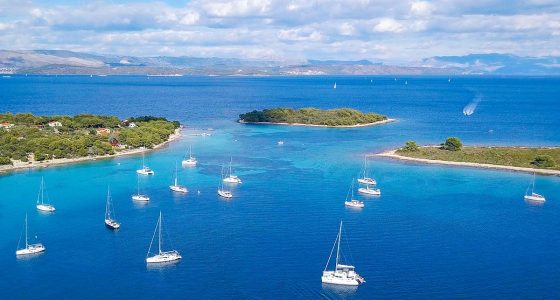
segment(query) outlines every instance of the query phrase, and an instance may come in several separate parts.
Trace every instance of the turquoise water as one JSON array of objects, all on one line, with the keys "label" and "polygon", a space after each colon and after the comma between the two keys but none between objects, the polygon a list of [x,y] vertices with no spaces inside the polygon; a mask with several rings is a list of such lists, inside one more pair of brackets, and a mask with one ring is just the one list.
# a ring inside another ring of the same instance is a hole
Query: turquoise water
[{"label": "turquoise water", "polygon": [[[537,190],[548,198],[542,207],[523,202],[523,195],[532,175],[521,173],[423,165],[375,159],[369,163],[383,193],[380,198],[363,198],[367,206],[361,210],[346,209],[343,204],[351,179],[360,171],[363,155],[402,145],[407,139],[435,145],[448,136],[458,136],[470,144],[531,145],[560,145],[559,78],[462,78],[418,77],[399,78],[371,77],[292,77],[256,78],[192,77],[170,78],[124,77],[14,77],[0,80],[0,111],[27,112],[42,114],[108,113],[124,117],[149,114],[177,119],[187,126],[183,138],[163,149],[146,155],[146,163],[155,170],[156,176],[141,178],[142,189],[153,198],[147,205],[134,204],[130,198],[136,187],[135,170],[141,166],[141,155],[17,173],[0,176],[0,250],[1,264],[0,287],[2,298],[56,298],[73,296],[81,298],[374,298],[555,298],[560,294],[559,177],[536,176]],[[395,123],[370,128],[336,129],[243,125],[233,122],[239,113],[273,106],[330,108],[344,106],[381,113],[400,119]],[[345,255],[368,282],[355,290],[344,290],[321,286],[320,277],[342,218],[345,223]],[[179,250],[184,258],[176,265],[148,269],[144,260],[160,210],[163,214],[168,247]],[[46,254],[27,260],[17,260],[14,254],[27,212],[31,231],[47,248]],[[231,159],[243,183],[233,189],[233,201],[220,200],[216,194],[221,167]],[[187,196],[175,196],[167,189],[173,178],[175,163],[183,158],[190,144],[200,163],[196,168],[180,169],[179,180],[191,190]],[[123,227],[118,232],[108,232],[103,223],[106,189],[111,185],[116,214]],[[34,207],[41,177],[45,179],[50,200],[58,210],[52,214],[39,214]],[[479,97],[480,101],[471,117],[463,116],[463,108]],[[214,128],[210,137],[194,136],[198,128]]]}]

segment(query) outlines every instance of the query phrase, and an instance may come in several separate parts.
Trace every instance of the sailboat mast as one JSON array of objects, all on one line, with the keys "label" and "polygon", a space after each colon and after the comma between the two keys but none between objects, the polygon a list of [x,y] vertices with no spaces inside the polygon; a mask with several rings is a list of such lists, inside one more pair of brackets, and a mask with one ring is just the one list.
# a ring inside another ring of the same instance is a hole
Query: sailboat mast
[{"label": "sailboat mast", "polygon": [[229,172],[229,176],[233,175],[232,174],[232,157],[230,157]]},{"label": "sailboat mast", "polygon": [[27,250],[28,246],[28,217],[26,213],[25,224],[25,247]]},{"label": "sailboat mast", "polygon": [[175,178],[174,185],[177,186],[178,184],[177,180],[178,174],[177,163],[176,163]]},{"label": "sailboat mast", "polygon": [[162,214],[160,210],[160,215],[158,223],[159,223],[159,234],[158,243],[159,253],[160,255],[162,251],[161,250],[161,235],[162,219]]},{"label": "sailboat mast", "polygon": [[341,221],[339,229],[338,238],[337,248],[337,252],[335,266],[335,271],[336,271],[338,267],[340,247],[341,233],[342,225],[342,221]]}]

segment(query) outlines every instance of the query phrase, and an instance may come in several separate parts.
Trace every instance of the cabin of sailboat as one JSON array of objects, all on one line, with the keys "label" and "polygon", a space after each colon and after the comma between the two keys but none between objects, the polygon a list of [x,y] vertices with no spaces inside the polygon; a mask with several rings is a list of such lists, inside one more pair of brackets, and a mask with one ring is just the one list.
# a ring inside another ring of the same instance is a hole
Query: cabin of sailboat
[{"label": "cabin of sailboat", "polygon": [[[355,270],[355,266],[340,263],[341,258],[340,255],[340,245],[342,237],[342,221],[341,221],[338,234],[332,249],[328,260],[322,275],[321,279],[322,283],[329,284],[352,286],[357,286],[361,284],[365,283],[365,281]],[[334,251],[336,246],[336,255],[335,266],[334,270],[327,270],[329,266],[330,260]]]},{"label": "cabin of sailboat", "polygon": [[[152,239],[147,253],[146,260],[147,264],[160,263],[164,263],[176,261],[180,260],[182,257],[177,250],[162,251],[162,230],[163,222],[162,215],[161,210]],[[150,256],[151,252],[152,245],[155,238],[156,234],[158,235],[158,250],[157,254],[154,254]]]}]

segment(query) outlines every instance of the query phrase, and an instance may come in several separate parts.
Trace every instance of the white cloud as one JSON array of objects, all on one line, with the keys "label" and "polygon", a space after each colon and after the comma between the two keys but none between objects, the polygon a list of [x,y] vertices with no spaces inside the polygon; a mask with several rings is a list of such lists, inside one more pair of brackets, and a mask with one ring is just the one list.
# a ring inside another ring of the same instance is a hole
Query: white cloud
[{"label": "white cloud", "polygon": [[374,27],[374,31],[381,32],[387,32],[398,33],[403,31],[404,30],[404,26],[400,23],[394,19],[390,18],[382,18]]},{"label": "white cloud", "polygon": [[434,8],[429,2],[423,1],[416,1],[411,3],[411,5],[410,10],[413,15],[423,16],[423,17],[431,15]]}]

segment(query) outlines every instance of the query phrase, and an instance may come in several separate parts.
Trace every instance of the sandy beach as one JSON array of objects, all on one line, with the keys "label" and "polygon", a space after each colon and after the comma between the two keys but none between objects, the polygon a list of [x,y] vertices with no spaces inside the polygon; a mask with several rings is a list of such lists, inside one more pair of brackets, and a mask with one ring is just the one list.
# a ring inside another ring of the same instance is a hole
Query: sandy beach
[{"label": "sandy beach", "polygon": [[512,171],[520,172],[533,173],[544,175],[560,176],[560,170],[556,170],[540,169],[520,167],[499,165],[486,164],[467,162],[458,162],[452,161],[434,160],[408,157],[399,155],[395,153],[396,151],[395,149],[376,154],[374,154],[375,156],[414,162],[433,164],[437,164],[455,166],[469,167],[489,169],[494,169]]},{"label": "sandy beach", "polygon": [[74,158],[66,158],[46,160],[41,162],[27,162],[15,161],[13,165],[0,166],[0,173],[36,168],[45,168],[53,166],[59,166],[69,164],[107,159],[111,159],[124,156],[133,155],[156,150],[180,138],[182,134],[181,132],[182,128],[177,128],[174,133],[169,136],[168,140],[155,146],[152,149],[146,148],[128,149],[117,152],[113,155],[93,156]]},{"label": "sandy beach", "polygon": [[380,125],[397,121],[397,119],[390,118],[388,119],[371,123],[351,125],[342,125],[338,126],[320,125],[311,124],[293,123],[286,123],[264,122],[247,122],[240,120],[237,122],[244,124],[250,124],[277,125],[300,126],[309,127],[313,127],[336,128],[351,128],[366,127]]}]

